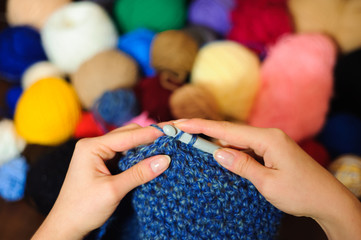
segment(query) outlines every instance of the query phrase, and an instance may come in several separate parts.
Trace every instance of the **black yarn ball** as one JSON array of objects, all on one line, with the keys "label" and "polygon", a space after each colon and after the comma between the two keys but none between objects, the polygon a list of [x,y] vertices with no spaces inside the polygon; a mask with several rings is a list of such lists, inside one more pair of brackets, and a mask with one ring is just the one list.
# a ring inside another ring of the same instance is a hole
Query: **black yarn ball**
[{"label": "black yarn ball", "polygon": [[350,113],[355,115],[361,118],[361,53],[361,48],[346,55],[339,57],[339,58],[336,64],[334,73],[335,75],[334,93],[334,97],[331,104],[331,112],[335,113],[344,112]]}]

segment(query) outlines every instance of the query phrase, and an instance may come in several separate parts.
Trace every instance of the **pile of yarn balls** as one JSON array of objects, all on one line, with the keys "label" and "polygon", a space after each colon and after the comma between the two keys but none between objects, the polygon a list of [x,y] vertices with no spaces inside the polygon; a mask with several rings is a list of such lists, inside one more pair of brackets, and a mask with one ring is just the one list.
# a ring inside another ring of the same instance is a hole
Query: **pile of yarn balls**
[{"label": "pile of yarn balls", "polygon": [[[15,201],[24,197],[27,172],[35,166],[25,157],[24,149],[39,146],[56,149],[69,140],[97,136],[132,122],[144,126],[167,120],[196,117],[242,123],[260,127],[274,127],[282,129],[323,166],[332,168],[332,172],[341,180],[350,185],[357,196],[361,197],[361,177],[350,180],[348,169],[355,169],[342,165],[361,161],[361,113],[360,109],[361,75],[361,2],[357,0],[344,1],[336,0],[125,0],[86,1],[56,0],[51,1],[37,0],[30,1],[6,0],[6,17],[8,26],[0,30],[0,83],[7,88],[0,93],[0,196],[9,201]],[[346,155],[356,161],[337,161],[336,167],[331,164]],[[38,191],[42,191],[41,186],[37,186]]]}]

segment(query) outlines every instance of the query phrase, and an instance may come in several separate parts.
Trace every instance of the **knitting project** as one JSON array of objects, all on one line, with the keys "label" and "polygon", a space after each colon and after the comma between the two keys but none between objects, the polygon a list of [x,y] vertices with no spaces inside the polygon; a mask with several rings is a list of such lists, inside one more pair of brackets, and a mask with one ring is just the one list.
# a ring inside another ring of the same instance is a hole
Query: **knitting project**
[{"label": "knitting project", "polygon": [[125,170],[142,160],[148,157],[160,154],[170,155],[172,162],[168,169],[161,175],[155,179],[135,189],[132,201],[139,227],[139,239],[249,239],[254,240],[259,239],[266,240],[275,238],[283,214],[268,202],[257,190],[251,182],[223,168],[214,160],[212,155],[204,152],[168,136],[161,136],[153,144],[136,148],[128,151],[126,155],[119,161],[120,170]]}]

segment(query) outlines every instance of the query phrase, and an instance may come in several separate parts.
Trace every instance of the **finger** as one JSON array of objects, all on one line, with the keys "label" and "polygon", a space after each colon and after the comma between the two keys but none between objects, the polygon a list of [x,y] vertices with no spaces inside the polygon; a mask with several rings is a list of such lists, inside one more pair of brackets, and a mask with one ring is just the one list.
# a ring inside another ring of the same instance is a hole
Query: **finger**
[{"label": "finger", "polygon": [[268,173],[270,169],[266,168],[249,155],[243,152],[238,151],[233,149],[226,148],[222,148],[215,151],[214,156],[218,163],[222,165],[225,168],[236,174],[249,180],[256,186],[260,186],[262,179],[264,179],[266,174]]},{"label": "finger", "polygon": [[120,174],[113,176],[116,182],[116,186],[119,186],[119,192],[120,196],[123,196],[136,187],[145,183],[153,179],[158,176],[166,170],[169,166],[171,160],[169,156],[165,155],[158,155],[146,159],[133,166]]},{"label": "finger", "polygon": [[117,128],[113,130],[106,134],[111,134],[116,132],[120,132],[128,130],[132,130],[134,129],[141,128],[141,126],[135,123],[132,123],[128,124],[124,126]]}]

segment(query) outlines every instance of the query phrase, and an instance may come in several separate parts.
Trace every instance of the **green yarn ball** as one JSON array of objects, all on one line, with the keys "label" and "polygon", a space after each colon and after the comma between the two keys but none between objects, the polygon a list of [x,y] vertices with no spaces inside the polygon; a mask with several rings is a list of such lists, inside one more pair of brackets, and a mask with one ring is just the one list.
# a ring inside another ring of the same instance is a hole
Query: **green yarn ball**
[{"label": "green yarn ball", "polygon": [[116,0],[114,8],[114,13],[117,23],[122,31],[127,32],[134,30],[141,27],[143,28],[147,28],[154,31],[159,32],[171,29],[179,29],[183,27],[186,19],[186,0]]}]

